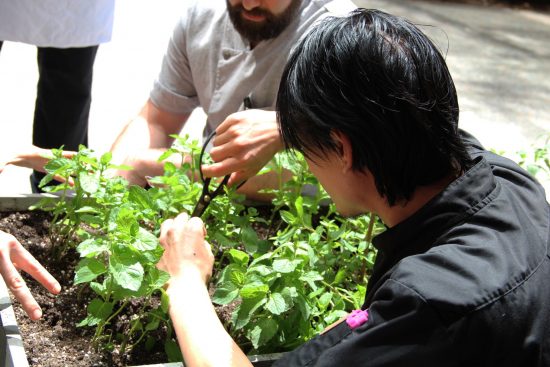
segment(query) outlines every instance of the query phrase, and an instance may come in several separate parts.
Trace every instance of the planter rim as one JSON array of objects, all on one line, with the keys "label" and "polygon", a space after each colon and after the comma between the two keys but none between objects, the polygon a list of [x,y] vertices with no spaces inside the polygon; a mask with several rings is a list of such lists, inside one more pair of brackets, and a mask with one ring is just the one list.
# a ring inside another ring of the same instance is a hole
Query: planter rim
[{"label": "planter rim", "polygon": [[0,365],[7,367],[27,367],[29,366],[23,344],[22,338],[16,319],[11,302],[10,296],[6,285],[2,277],[0,277],[0,356],[2,356],[2,360],[0,360]]},{"label": "planter rim", "polygon": [[35,204],[40,200],[44,198],[59,198],[59,196],[51,194],[41,193],[43,194],[16,194],[5,196],[7,195],[0,195],[0,211],[12,211],[29,210],[29,207]]}]

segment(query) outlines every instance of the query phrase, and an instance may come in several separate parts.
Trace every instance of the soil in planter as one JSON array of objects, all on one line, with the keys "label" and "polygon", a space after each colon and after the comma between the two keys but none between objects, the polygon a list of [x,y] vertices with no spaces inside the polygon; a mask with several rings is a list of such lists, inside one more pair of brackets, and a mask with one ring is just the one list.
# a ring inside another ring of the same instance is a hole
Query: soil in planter
[{"label": "soil in planter", "polygon": [[[58,263],[51,256],[51,244],[48,233],[51,217],[45,212],[14,212],[12,213],[0,213],[0,229],[15,236],[60,283],[62,287],[61,293],[56,296],[51,295],[36,281],[24,273],[21,273],[31,292],[43,310],[43,318],[38,321],[33,321],[28,318],[16,300],[12,297],[13,307],[22,336],[29,365],[39,367],[51,367],[68,366],[83,367],[114,366],[114,367],[163,363],[168,362],[161,343],[157,343],[153,350],[147,351],[142,343],[129,354],[121,355],[116,351],[95,350],[91,344],[94,328],[79,328],[75,325],[86,317],[86,306],[93,295],[85,288],[73,285],[74,269],[79,259],[76,251],[71,251]],[[124,332],[129,317],[119,317],[115,332]],[[232,309],[225,307],[217,310],[221,320],[229,320]],[[132,307],[126,312],[131,315]]]}]

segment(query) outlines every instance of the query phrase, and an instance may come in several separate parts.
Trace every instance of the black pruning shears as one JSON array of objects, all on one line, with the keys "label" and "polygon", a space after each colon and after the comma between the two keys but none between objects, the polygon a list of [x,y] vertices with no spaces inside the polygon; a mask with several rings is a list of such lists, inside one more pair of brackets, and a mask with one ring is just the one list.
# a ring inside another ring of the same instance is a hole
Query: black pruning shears
[{"label": "black pruning shears", "polygon": [[201,217],[204,212],[210,204],[213,199],[221,193],[224,192],[224,188],[226,187],[229,180],[230,174],[226,175],[216,189],[210,192],[210,185],[212,178],[204,178],[202,170],[202,161],[205,150],[207,146],[212,139],[216,135],[214,130],[208,137],[204,143],[199,157],[199,172],[202,183],[203,181],[203,186],[201,194],[197,203],[192,213],[192,217]]},{"label": "black pruning shears", "polygon": [[[199,199],[192,213],[191,217],[201,217],[210,204],[213,199],[224,192],[230,177],[230,174],[226,175],[216,189],[210,192],[210,185],[212,178],[204,178],[202,170],[202,160],[206,148],[216,133],[215,129],[208,137],[203,144],[199,158],[199,172],[201,180],[203,183],[202,191]],[[243,102],[244,108],[245,110],[251,107],[250,97],[246,97]],[[241,187],[246,181],[244,181],[237,186],[237,188]]]}]

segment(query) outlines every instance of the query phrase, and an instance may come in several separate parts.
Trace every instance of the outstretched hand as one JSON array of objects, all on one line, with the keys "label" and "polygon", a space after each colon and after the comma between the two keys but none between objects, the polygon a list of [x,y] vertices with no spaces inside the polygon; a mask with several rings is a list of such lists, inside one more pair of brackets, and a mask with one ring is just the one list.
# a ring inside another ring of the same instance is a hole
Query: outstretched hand
[{"label": "outstretched hand", "polygon": [[[14,165],[22,167],[30,168],[37,171],[45,172],[44,166],[53,156],[50,150],[37,147],[33,145],[30,146],[19,148],[15,151],[9,152],[3,151],[0,155],[0,172],[1,174],[7,165]],[[77,152],[69,151],[63,151],[62,155],[66,158],[72,158]]]},{"label": "outstretched hand", "polygon": [[216,130],[216,134],[210,154],[215,163],[203,166],[203,174],[207,177],[219,177],[231,174],[228,185],[235,185],[248,179],[261,170],[278,151],[282,149],[282,145],[277,125],[275,112],[254,109],[232,113]]},{"label": "outstretched hand", "polygon": [[42,310],[30,292],[25,282],[18,271],[19,269],[24,271],[35,279],[41,284],[50,292],[54,294],[59,294],[61,287],[57,281],[13,236],[7,233],[0,231],[0,272],[6,284],[16,298],[21,304],[24,310],[32,320],[37,320],[41,318],[42,314]]}]

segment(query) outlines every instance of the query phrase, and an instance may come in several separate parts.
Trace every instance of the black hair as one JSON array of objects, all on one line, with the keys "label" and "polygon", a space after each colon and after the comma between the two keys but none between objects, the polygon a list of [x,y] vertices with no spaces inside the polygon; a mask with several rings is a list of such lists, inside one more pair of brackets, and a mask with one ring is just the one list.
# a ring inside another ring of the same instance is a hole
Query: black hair
[{"label": "black hair", "polygon": [[454,172],[459,173],[470,165],[471,161],[459,134],[458,125],[459,109],[455,87],[443,57],[435,45],[415,26],[404,19],[377,10],[357,9],[345,17],[328,17],[318,24],[298,44],[292,52],[281,79],[277,101],[279,127],[285,147],[296,149],[312,160],[331,152],[339,152],[341,148],[334,139],[333,132],[338,131],[346,135],[351,141],[353,156],[352,169],[357,170],[368,170],[373,174],[378,192],[392,205],[403,200],[408,201],[417,187],[430,184]]}]

